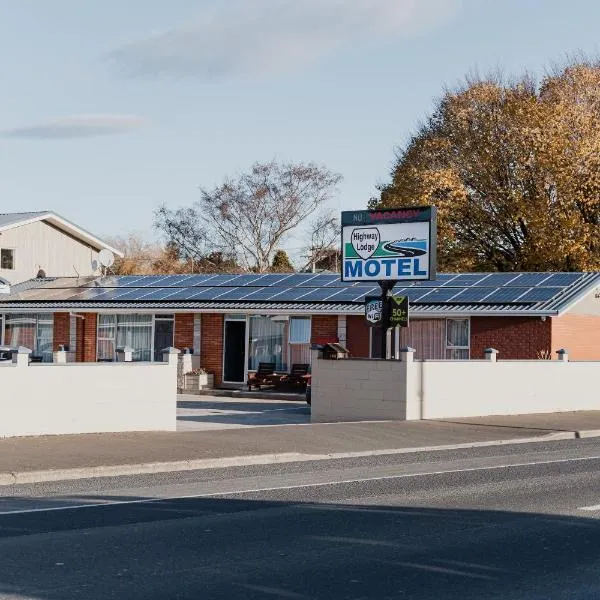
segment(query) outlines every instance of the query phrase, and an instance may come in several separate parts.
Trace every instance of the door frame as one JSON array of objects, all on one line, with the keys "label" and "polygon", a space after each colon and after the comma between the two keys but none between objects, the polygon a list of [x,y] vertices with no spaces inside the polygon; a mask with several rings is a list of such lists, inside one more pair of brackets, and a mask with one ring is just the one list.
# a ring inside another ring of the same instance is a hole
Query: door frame
[{"label": "door frame", "polygon": [[[244,314],[225,314],[223,321],[223,340],[222,363],[223,383],[227,383],[231,385],[245,385],[248,379],[248,358],[247,360],[248,352],[249,330],[248,316]],[[241,381],[229,381],[225,379],[226,340],[226,323],[232,321],[239,322],[243,322],[245,328],[244,335],[243,380]]]}]

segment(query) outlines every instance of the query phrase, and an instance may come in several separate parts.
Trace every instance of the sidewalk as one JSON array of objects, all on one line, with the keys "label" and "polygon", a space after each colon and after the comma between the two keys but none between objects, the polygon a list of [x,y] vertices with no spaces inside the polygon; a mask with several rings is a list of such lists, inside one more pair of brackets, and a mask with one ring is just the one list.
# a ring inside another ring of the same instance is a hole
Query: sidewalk
[{"label": "sidewalk", "polygon": [[570,439],[600,434],[600,411],[586,412],[463,419],[448,421],[381,422],[362,422],[329,424],[289,425],[208,431],[167,433],[105,434],[0,439],[0,485],[70,479],[259,464],[313,460],[463,447],[555,439]]}]

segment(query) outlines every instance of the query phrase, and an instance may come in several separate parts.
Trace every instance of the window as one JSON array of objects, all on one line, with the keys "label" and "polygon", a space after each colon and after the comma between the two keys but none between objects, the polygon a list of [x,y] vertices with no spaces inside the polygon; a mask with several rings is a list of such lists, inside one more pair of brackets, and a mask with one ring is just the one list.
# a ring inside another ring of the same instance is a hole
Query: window
[{"label": "window", "polygon": [[53,338],[53,314],[8,314],[4,316],[6,320],[5,340],[5,344],[15,348],[22,346],[29,348],[34,355],[41,355],[43,362],[52,362]]},{"label": "window", "polygon": [[13,249],[2,248],[0,251],[0,269],[13,270],[15,269],[15,250]]},{"label": "window", "polygon": [[257,370],[259,362],[274,362],[276,371],[286,371],[287,367],[288,347],[287,349],[288,327],[288,319],[275,316],[251,316],[249,319],[249,333],[248,366],[248,370]]},{"label": "window", "polygon": [[97,345],[97,355],[99,361],[115,361],[117,349],[128,346],[133,348],[133,361],[150,361],[152,356],[152,315],[125,314],[123,315],[99,315],[98,320]]},{"label": "window", "polygon": [[290,357],[289,361],[290,365],[297,364],[310,364],[310,350],[311,328],[311,321],[310,317],[291,317],[289,328],[289,349]]},{"label": "window", "polygon": [[446,358],[454,360],[463,359],[469,359],[470,343],[470,323],[469,319],[446,319]]}]

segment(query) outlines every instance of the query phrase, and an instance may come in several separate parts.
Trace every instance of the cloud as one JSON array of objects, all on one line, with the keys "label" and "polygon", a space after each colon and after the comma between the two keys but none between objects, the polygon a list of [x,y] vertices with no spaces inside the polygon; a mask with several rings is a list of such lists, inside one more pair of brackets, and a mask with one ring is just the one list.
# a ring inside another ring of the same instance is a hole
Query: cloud
[{"label": "cloud", "polygon": [[461,0],[290,0],[286,2],[279,0],[219,0],[186,24],[119,47],[109,54],[109,61],[126,74],[136,76],[202,77],[207,78],[246,74],[267,74],[287,71],[302,66],[355,43],[370,42],[410,37],[421,34],[448,19],[458,10]]},{"label": "cloud", "polygon": [[57,120],[47,123],[0,131],[0,136],[39,140],[82,138],[125,133],[138,128],[144,124],[142,117],[127,115],[78,115]]}]

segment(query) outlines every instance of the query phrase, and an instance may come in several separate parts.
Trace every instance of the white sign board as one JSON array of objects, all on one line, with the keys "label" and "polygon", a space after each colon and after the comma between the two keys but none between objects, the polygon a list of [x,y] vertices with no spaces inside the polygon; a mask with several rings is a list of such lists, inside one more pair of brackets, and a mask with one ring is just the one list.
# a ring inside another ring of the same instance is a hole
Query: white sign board
[{"label": "white sign board", "polygon": [[425,208],[376,211],[355,211],[342,213],[342,281],[380,281],[427,280],[435,278],[436,261],[435,210],[430,207]]}]

